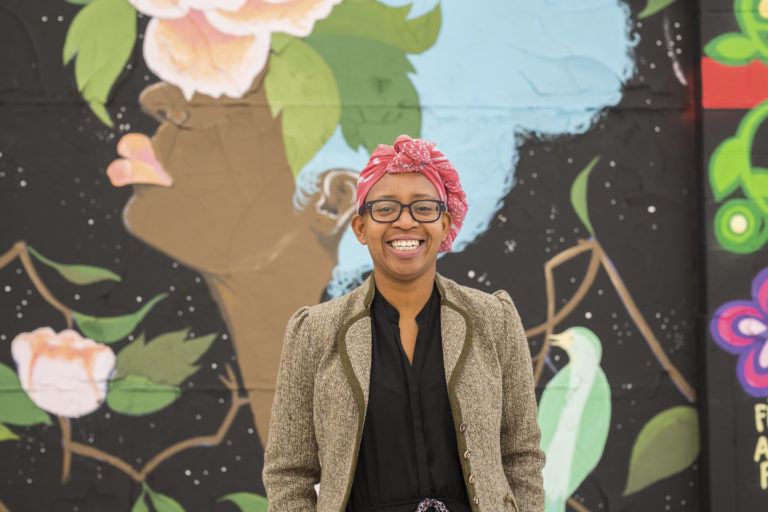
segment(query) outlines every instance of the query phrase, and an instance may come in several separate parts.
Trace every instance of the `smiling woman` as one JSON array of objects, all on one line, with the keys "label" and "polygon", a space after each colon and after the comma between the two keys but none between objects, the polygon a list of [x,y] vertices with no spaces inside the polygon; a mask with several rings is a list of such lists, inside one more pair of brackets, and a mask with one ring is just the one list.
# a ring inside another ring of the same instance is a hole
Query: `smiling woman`
[{"label": "smiling woman", "polygon": [[316,306],[300,308],[289,321],[281,356],[263,472],[270,511],[301,510],[352,512],[420,512],[430,510],[465,512],[484,510],[541,511],[544,505],[542,471],[546,457],[541,450],[530,353],[519,315],[509,295],[504,290],[490,294],[461,285],[436,273],[437,253],[449,251],[467,212],[466,198],[454,167],[432,143],[402,135],[391,146],[379,145],[359,176],[353,230],[358,241],[367,247],[375,270],[362,285],[343,296]]}]

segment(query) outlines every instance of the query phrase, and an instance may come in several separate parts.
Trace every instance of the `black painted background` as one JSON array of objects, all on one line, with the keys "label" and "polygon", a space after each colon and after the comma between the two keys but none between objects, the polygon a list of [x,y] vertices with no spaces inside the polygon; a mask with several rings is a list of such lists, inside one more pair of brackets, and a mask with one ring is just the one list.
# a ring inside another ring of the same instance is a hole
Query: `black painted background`
[{"label": "black painted background", "polygon": [[[544,261],[587,235],[570,206],[569,193],[573,178],[596,155],[602,155],[588,186],[590,214],[599,239],[667,353],[689,382],[697,384],[699,348],[709,343],[696,330],[703,284],[698,276],[703,264],[697,216],[700,173],[697,154],[694,86],[698,47],[693,4],[682,0],[635,26],[637,75],[628,83],[621,104],[608,110],[585,135],[545,140],[529,139],[521,146],[515,186],[486,234],[461,253],[441,258],[438,270],[460,282],[489,291],[505,288],[513,295],[526,327],[545,321]],[[120,135],[95,120],[76,92],[73,68],[60,65],[65,31],[78,8],[65,2],[4,0],[0,9],[0,251],[8,250],[15,241],[24,240],[51,258],[108,267],[123,276],[123,283],[76,288],[42,268],[44,282],[62,299],[93,314],[114,314],[173,287],[172,294],[152,311],[143,324],[147,332],[163,332],[190,326],[195,333],[225,332],[219,313],[200,277],[128,235],[119,216],[132,191],[112,187],[104,174]],[[606,275],[601,272],[585,300],[557,330],[573,325],[588,325],[604,343],[603,367],[613,388],[613,421],[603,461],[576,495],[589,510],[655,511],[704,509],[700,463],[633,496],[622,498],[632,444],[644,423],[661,410],[685,402],[662,370],[622,306]],[[56,426],[15,429],[24,440],[0,443],[0,498],[12,512],[45,510],[60,511],[128,510],[141,489],[112,466],[75,456],[70,483],[60,484],[61,457],[60,430]],[[137,419],[109,413],[107,408],[73,422],[73,436],[139,465],[165,446],[191,435],[212,433],[227,409],[227,393],[216,379],[225,364],[235,362],[230,339],[219,339],[202,359],[203,367],[190,381],[181,400],[158,414]],[[247,408],[243,408],[224,442],[216,448],[188,450],[163,464],[149,478],[150,487],[178,499],[188,510],[236,510],[215,500],[236,490],[264,493],[260,480],[262,452]],[[0,361],[11,366],[10,341],[16,333],[47,325],[62,330],[63,319],[36,293],[18,261],[0,270]],[[131,67],[117,83],[110,110],[124,130],[152,134],[156,126],[136,105],[140,90],[157,79],[146,70],[139,51],[134,51]],[[560,299],[571,296],[585,272],[588,256],[582,255],[556,272],[556,292]],[[670,24],[686,82],[683,86],[675,76],[663,43],[663,20]],[[755,270],[741,263],[719,292],[724,299],[729,286],[742,296]],[[541,339],[531,339],[531,350],[537,353]],[[631,3],[635,15],[645,1]],[[546,369],[542,386],[552,374]]]}]

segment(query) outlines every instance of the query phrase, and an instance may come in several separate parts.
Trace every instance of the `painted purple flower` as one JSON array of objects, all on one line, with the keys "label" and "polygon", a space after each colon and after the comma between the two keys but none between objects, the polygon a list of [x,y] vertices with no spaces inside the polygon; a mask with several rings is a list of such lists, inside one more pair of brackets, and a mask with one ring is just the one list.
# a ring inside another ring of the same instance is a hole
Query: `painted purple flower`
[{"label": "painted purple flower", "polygon": [[737,365],[737,375],[743,389],[749,394],[755,397],[768,397],[768,268],[764,268],[752,281],[752,301],[736,300],[725,303],[716,310],[710,323],[710,331],[716,343],[729,352],[740,355]]}]

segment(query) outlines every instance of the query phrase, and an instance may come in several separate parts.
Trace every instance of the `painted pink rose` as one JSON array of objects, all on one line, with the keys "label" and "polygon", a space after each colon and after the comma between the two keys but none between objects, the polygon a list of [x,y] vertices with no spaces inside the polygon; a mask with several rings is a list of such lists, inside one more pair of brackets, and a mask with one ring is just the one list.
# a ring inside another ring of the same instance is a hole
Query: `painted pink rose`
[{"label": "painted pink rose", "polygon": [[149,68],[164,81],[178,86],[189,101],[196,91],[216,98],[224,95],[235,98],[241,97],[250,87],[254,79],[267,63],[272,32],[281,32],[300,37],[310,35],[316,21],[326,17],[340,0],[130,0],[136,9],[154,18],[148,24],[144,40],[144,58]]},{"label": "painted pink rose", "polygon": [[16,336],[11,343],[12,354],[17,366],[17,370],[22,387],[33,402],[43,410],[61,416],[72,418],[83,416],[96,410],[106,398],[108,381],[116,363],[116,356],[110,347],[81,336],[77,331],[66,329],[57,334],[51,327],[42,327],[30,332],[23,332]]}]

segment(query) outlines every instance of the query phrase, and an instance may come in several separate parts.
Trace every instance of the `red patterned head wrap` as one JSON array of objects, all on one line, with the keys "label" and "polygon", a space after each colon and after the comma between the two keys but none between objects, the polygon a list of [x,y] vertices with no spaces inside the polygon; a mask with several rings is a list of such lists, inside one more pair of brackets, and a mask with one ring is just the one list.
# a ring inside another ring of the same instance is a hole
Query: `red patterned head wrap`
[{"label": "red patterned head wrap", "polygon": [[439,249],[442,252],[448,252],[462,225],[467,211],[466,196],[461,186],[458,173],[443,153],[438,150],[433,143],[420,139],[414,139],[406,135],[399,135],[392,146],[381,144],[373,151],[367,164],[359,175],[357,186],[357,208],[360,213],[369,190],[386,174],[391,173],[418,172],[425,176],[435,187],[441,200],[445,202],[452,221],[447,237],[442,242]]}]

